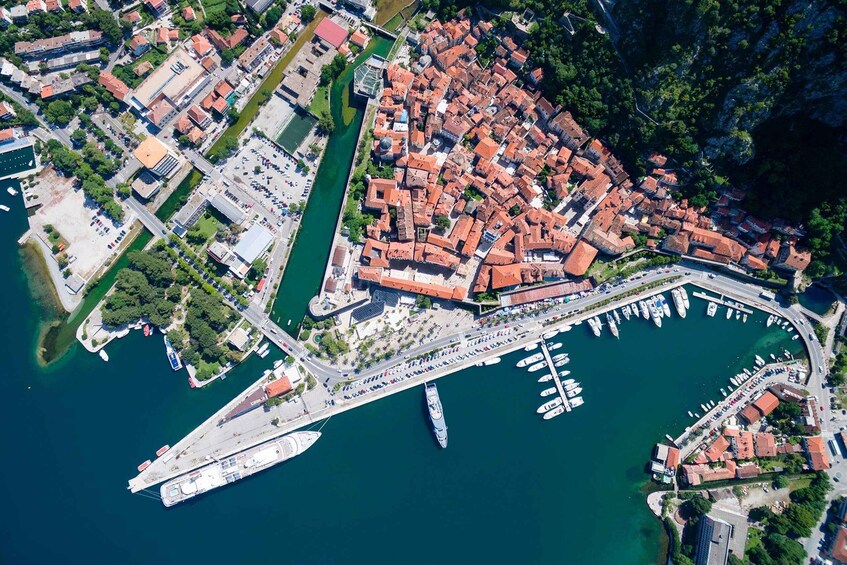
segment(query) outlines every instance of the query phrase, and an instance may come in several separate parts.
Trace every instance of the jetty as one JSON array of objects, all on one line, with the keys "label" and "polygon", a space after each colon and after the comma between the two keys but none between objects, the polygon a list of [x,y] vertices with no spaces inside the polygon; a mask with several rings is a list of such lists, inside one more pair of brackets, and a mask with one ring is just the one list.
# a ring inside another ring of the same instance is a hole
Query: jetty
[{"label": "jetty", "polygon": [[541,338],[540,343],[542,352],[546,361],[558,393],[563,402],[563,406],[568,413],[572,410],[568,398],[562,385],[557,371],[555,367],[548,349],[545,340]]},{"label": "jetty", "polygon": [[725,300],[723,294],[718,298],[700,291],[694,291],[693,295],[698,298],[715,303],[721,306],[725,306],[749,315],[753,315],[754,311],[745,305],[739,302],[729,302]]}]

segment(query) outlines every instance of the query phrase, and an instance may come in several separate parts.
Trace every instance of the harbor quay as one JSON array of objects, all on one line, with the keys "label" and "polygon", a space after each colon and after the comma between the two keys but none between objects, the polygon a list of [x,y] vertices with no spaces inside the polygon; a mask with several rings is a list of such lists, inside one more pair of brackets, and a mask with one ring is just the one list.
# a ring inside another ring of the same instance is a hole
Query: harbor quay
[{"label": "harbor quay", "polygon": [[[264,376],[175,445],[172,451],[178,455],[165,463],[161,457],[128,483],[131,491],[138,491],[197,468],[215,459],[224,457],[354,408],[458,371],[485,360],[512,352],[539,340],[544,332],[567,325],[576,325],[597,314],[635,302],[647,295],[656,294],[684,284],[692,284],[762,310],[782,316],[798,329],[810,358],[809,383],[820,389],[823,352],[797,309],[762,300],[760,287],[692,267],[685,267],[685,274],[667,269],[644,274],[617,287],[612,294],[597,294],[565,303],[527,322],[515,324],[506,323],[485,329],[428,344],[423,348],[406,351],[402,362],[394,358],[357,375],[356,383],[374,377],[396,380],[384,387],[348,400],[338,398],[331,391],[335,383],[350,383],[339,373],[329,373],[327,367],[307,358],[297,357],[308,369],[323,367],[324,385],[302,394],[302,400],[268,411],[256,410],[220,425],[221,417],[251,392],[267,382]],[[409,363],[434,351],[445,352],[438,362],[444,364],[421,374],[415,374]],[[656,285],[636,295],[630,295],[648,284]],[[271,422],[279,418],[277,426]]]}]

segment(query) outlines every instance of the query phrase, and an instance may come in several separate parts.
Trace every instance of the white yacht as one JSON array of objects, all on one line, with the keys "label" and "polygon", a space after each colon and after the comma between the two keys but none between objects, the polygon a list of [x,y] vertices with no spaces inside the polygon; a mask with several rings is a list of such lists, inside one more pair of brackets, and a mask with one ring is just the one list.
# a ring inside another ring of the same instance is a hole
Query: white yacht
[{"label": "white yacht", "polygon": [[548,420],[560,415],[565,412],[564,406],[559,406],[543,414],[543,420]]},{"label": "white yacht", "polygon": [[525,367],[531,364],[542,360],[544,357],[543,353],[539,352],[523,359],[518,362],[516,366],[520,368]]},{"label": "white yacht", "polygon": [[582,392],[582,388],[578,387],[577,387],[572,390],[566,391],[566,395],[570,398],[576,397],[576,396]]},{"label": "white yacht", "polygon": [[534,364],[529,367],[528,371],[531,372],[535,372],[544,368],[548,366],[546,361],[541,361],[539,362]]},{"label": "white yacht", "polygon": [[562,398],[558,397],[541,405],[537,410],[537,413],[540,414],[547,412],[563,404]]},{"label": "white yacht", "polygon": [[550,388],[543,390],[540,394],[540,396],[545,397],[552,395],[557,393],[557,388],[555,387],[550,387]]},{"label": "white yacht", "polygon": [[686,311],[680,290],[677,288],[671,289],[672,298],[675,308],[677,312],[680,317],[685,318],[686,316]]},{"label": "white yacht", "polygon": [[709,317],[714,317],[715,314],[717,310],[717,304],[713,302],[709,302],[708,306],[707,307],[707,312],[706,312]]},{"label": "white yacht", "polygon": [[548,351],[554,351],[562,347],[564,345],[560,342],[556,342],[548,345],[547,346]]},{"label": "white yacht", "polygon": [[649,310],[648,305],[644,300],[640,300],[638,303],[640,309],[641,315],[645,320],[649,320],[651,316],[650,310]]},{"label": "white yacht", "polygon": [[565,353],[560,353],[562,354],[556,354],[556,355],[552,357],[552,361],[557,362],[561,360],[565,359],[569,357],[569,354]]},{"label": "white yacht", "polygon": [[546,374],[539,378],[537,382],[542,383],[552,381],[553,377],[552,374]]},{"label": "white yacht", "polygon": [[734,311],[733,308],[729,307],[727,308],[726,319],[728,320],[731,318]]},{"label": "white yacht", "polygon": [[568,401],[571,408],[575,408],[582,405],[584,401],[582,397],[574,397],[576,398],[572,398]]},{"label": "white yacht", "polygon": [[684,286],[680,287],[679,288],[680,292],[682,296],[685,309],[689,309],[690,308],[690,304],[688,294]]},{"label": "white yacht", "polygon": [[555,329],[542,334],[542,338],[546,340],[547,340],[551,339],[557,335],[558,335],[559,331],[558,329]]}]

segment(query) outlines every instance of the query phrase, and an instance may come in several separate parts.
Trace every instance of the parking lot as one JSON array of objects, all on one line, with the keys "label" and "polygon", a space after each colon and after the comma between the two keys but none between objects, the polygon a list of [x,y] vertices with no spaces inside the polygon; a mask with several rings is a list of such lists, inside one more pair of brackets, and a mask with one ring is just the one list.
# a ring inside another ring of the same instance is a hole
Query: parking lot
[{"label": "parking lot", "polygon": [[228,160],[224,172],[227,177],[232,178],[240,189],[245,190],[280,221],[289,214],[289,206],[306,200],[312,187],[314,170],[307,174],[297,166],[297,161],[285,154],[266,139],[253,135],[234,157]]},{"label": "parking lot", "polygon": [[43,226],[49,225],[61,236],[62,251],[68,255],[70,271],[86,280],[92,276],[108,258],[116,252],[126,233],[126,229],[134,220],[134,215],[128,211],[123,223],[119,224],[108,218],[90,201],[85,198],[82,190],[72,188],[71,178],[57,176],[54,170],[50,169],[38,177],[40,182],[31,190],[40,194],[44,204],[30,219],[30,224],[34,232],[47,242],[49,238]]}]

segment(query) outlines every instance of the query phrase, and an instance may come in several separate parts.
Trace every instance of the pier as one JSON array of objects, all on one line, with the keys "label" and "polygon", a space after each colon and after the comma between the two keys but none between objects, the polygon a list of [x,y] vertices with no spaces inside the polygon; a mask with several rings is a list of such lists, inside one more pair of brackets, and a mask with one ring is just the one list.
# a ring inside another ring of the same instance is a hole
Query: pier
[{"label": "pier", "polygon": [[571,407],[555,367],[550,354],[546,345],[546,341],[542,338],[540,344],[542,352],[546,361],[559,395],[563,401],[563,405],[566,411],[570,412],[572,408]]},{"label": "pier", "polygon": [[734,302],[730,303],[724,300],[724,296],[722,293],[720,299],[699,291],[694,291],[692,296],[723,306],[737,310],[745,314],[753,315],[754,311],[750,309],[738,302]]}]

